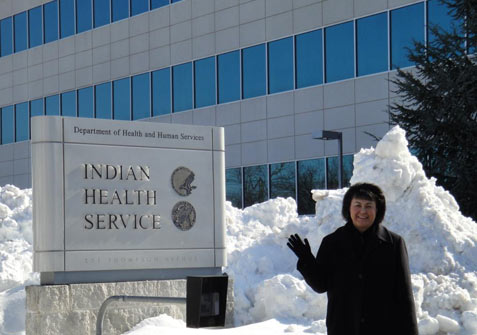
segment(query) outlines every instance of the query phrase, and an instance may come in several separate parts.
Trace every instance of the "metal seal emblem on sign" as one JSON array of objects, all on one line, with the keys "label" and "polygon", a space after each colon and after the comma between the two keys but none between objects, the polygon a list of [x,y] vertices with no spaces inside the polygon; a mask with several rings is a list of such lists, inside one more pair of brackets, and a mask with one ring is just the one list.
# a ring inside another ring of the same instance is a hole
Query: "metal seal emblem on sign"
[{"label": "metal seal emblem on sign", "polygon": [[186,167],[181,166],[181,167],[176,168],[173,172],[171,176],[171,183],[173,188],[179,195],[183,196],[187,196],[191,194],[193,189],[197,187],[191,185],[194,180],[195,176],[194,172]]},{"label": "metal seal emblem on sign", "polygon": [[172,219],[175,226],[179,229],[183,231],[187,231],[193,227],[196,221],[196,212],[194,208],[190,203],[185,201],[182,201],[175,204],[172,210]]}]

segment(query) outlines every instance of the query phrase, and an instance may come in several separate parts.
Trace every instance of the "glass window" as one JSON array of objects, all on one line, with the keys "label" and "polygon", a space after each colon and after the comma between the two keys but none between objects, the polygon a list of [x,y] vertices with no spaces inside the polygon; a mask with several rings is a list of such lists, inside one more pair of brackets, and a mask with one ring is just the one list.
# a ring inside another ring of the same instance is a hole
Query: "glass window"
[{"label": "glass window", "polygon": [[266,63],[265,44],[250,47],[242,50],[242,77],[243,89],[242,87],[243,98],[250,98],[267,94],[266,93]]},{"label": "glass window", "polygon": [[42,8],[43,7],[39,6],[28,11],[28,16],[29,22],[28,26],[29,30],[29,47],[32,48],[39,45],[43,44],[43,33],[42,12]]},{"label": "glass window", "polygon": [[79,33],[89,30],[92,28],[92,12],[91,1],[77,0],[76,1],[76,21],[77,27],[76,25],[77,33]]},{"label": "glass window", "polygon": [[354,33],[353,22],[345,23],[329,27],[325,29],[325,50],[326,54],[325,59],[325,77],[326,82],[331,82],[354,77]]},{"label": "glass window", "polygon": [[339,159],[336,155],[335,157],[327,157],[326,159],[326,163],[327,189],[338,189],[339,185],[338,176],[339,163]]},{"label": "glass window", "polygon": [[163,69],[152,72],[152,96],[153,116],[157,116],[171,113],[171,92],[170,81],[171,83],[170,74],[170,68]]},{"label": "glass window", "polygon": [[113,22],[129,17],[129,0],[111,0],[112,12],[112,20]]},{"label": "glass window", "polygon": [[75,15],[74,10],[74,0],[59,0],[60,18],[60,34],[61,38],[63,38],[75,34],[75,23],[74,19]]},{"label": "glass window", "polygon": [[286,163],[278,163],[270,165],[270,197],[272,198],[281,197],[285,198],[289,197],[296,198],[295,183],[295,162],[288,162]]},{"label": "glass window", "polygon": [[64,116],[76,117],[77,116],[76,109],[76,91],[70,91],[61,94],[61,115]]},{"label": "glass window", "polygon": [[357,20],[356,26],[357,34],[357,75],[359,76],[386,71],[388,68],[388,52],[387,13],[382,13]]},{"label": "glass window", "polygon": [[13,106],[9,106],[1,108],[1,143],[4,144],[10,143],[14,142],[14,111]]},{"label": "glass window", "polygon": [[[328,157],[326,163],[327,161],[327,189],[337,189],[339,186],[339,156],[333,157]],[[354,155],[343,155],[343,187],[349,186],[349,182],[352,176],[353,170],[353,163]]]},{"label": "glass window", "polygon": [[131,2],[131,16],[137,15],[141,13],[145,12],[149,10],[149,0],[130,0]]},{"label": "glass window", "polygon": [[169,0],[151,0],[151,9],[154,9],[165,6],[169,4]]},{"label": "glass window", "polygon": [[231,202],[234,207],[238,208],[242,208],[242,175],[241,168],[226,169],[226,200]]},{"label": "glass window", "polygon": [[303,34],[296,35],[296,82],[297,88],[306,87],[323,83],[323,64],[322,41],[322,29]]},{"label": "glass window", "polygon": [[406,48],[412,48],[413,44],[413,41],[424,42],[424,3],[418,3],[413,5],[401,8],[391,11],[391,61],[392,69],[400,68],[414,65],[409,60],[407,56],[408,52]]},{"label": "glass window", "polygon": [[353,169],[354,155],[350,154],[352,155],[344,155],[343,158],[343,187],[349,187],[350,185],[350,180],[353,174]]},{"label": "glass window", "polygon": [[29,129],[29,119],[28,102],[26,102],[15,105],[15,140],[16,142],[28,140],[30,132]]},{"label": "glass window", "polygon": [[206,106],[214,105],[216,103],[215,68],[215,57],[210,57],[202,60],[195,61],[194,69],[195,73],[194,78],[195,86],[194,84],[195,94],[195,107],[198,108]]},{"label": "glass window", "polygon": [[94,2],[94,27],[99,27],[110,23],[110,0],[93,0]]},{"label": "glass window", "polygon": [[302,215],[315,213],[315,202],[312,198],[311,190],[318,189],[325,189],[325,161],[324,157],[319,159],[315,159],[299,161],[297,163],[297,175],[298,197],[297,205],[298,209],[298,214]]},{"label": "glass window", "polygon": [[190,109],[192,108],[192,62],[179,65],[173,67],[173,71],[172,75],[173,81],[173,112],[178,112]]},{"label": "glass window", "polygon": [[261,165],[257,166],[243,167],[244,183],[244,208],[252,205],[258,203],[268,200],[268,190],[267,165]]},{"label": "glass window", "polygon": [[113,119],[120,120],[131,120],[130,111],[130,81],[128,77],[123,79],[117,80],[113,82]]},{"label": "glass window", "polygon": [[112,83],[108,82],[95,86],[95,106],[96,118],[105,119],[112,119],[111,98],[111,84]]},{"label": "glass window", "polygon": [[43,99],[41,98],[31,101],[30,102],[30,113],[31,117],[44,115],[44,112]]},{"label": "glass window", "polygon": [[58,39],[58,15],[57,0],[49,2],[44,5],[44,42],[47,43]]},{"label": "glass window", "polygon": [[132,108],[133,120],[143,119],[151,116],[150,109],[150,82],[149,73],[137,75],[132,77]]},{"label": "glass window", "polygon": [[81,89],[79,89],[77,98],[78,100],[78,115],[79,117],[88,118],[94,118],[94,114],[93,93],[93,88],[92,86]]},{"label": "glass window", "polygon": [[0,56],[4,56],[12,54],[13,50],[13,36],[12,17],[8,17],[0,21]]},{"label": "glass window", "polygon": [[217,59],[218,64],[218,97],[219,103],[224,103],[239,100],[240,98],[240,55],[238,50],[231,52],[219,55]]},{"label": "glass window", "polygon": [[429,21],[428,30],[428,39],[430,42],[434,41],[435,37],[433,33],[431,32],[430,28],[437,26],[441,29],[446,32],[451,32],[453,23],[455,23],[453,18],[449,13],[449,9],[446,5],[441,3],[441,1],[437,0],[429,0],[427,8],[428,12],[428,23]]},{"label": "glass window", "polygon": [[274,93],[293,89],[294,82],[293,65],[293,41],[292,37],[291,37],[268,43],[268,63],[269,93]]},{"label": "glass window", "polygon": [[45,114],[48,115],[60,115],[59,106],[59,95],[54,95],[45,98]]},{"label": "glass window", "polygon": [[27,49],[27,12],[23,12],[14,16],[14,26],[15,46],[15,52],[18,52]]}]

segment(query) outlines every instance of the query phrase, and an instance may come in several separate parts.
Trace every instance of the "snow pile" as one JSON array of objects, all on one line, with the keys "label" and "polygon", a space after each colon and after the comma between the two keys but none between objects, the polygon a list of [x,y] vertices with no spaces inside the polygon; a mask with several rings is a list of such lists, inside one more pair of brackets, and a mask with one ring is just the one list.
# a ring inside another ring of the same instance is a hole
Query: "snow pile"
[{"label": "snow pile", "polygon": [[[408,247],[415,300],[421,335],[443,334],[477,335],[477,224],[459,213],[457,204],[451,195],[425,176],[420,163],[409,153],[404,131],[396,126],[378,144],[376,149],[364,149],[355,156],[352,183],[366,181],[379,185],[385,192],[388,210],[383,224],[404,237]],[[298,217],[295,200],[278,198],[240,210],[226,204],[228,267],[224,270],[234,278],[236,321],[237,328],[212,331],[227,334],[326,334],[325,320],[327,299],[325,294],[317,294],[308,287],[296,269],[296,258],[286,245],[287,237],[294,232],[308,238],[315,253],[323,237],[342,225],[341,204],[345,189],[337,190],[315,190],[312,195],[316,201],[316,216]],[[24,331],[25,301],[24,285],[38,283],[38,274],[32,274],[31,190],[20,190],[12,186],[0,187],[0,334],[20,334]],[[143,321],[127,334],[131,335],[207,333],[212,330],[185,328],[184,322],[162,315]]]},{"label": "snow pile", "polygon": [[39,284],[39,275],[32,272],[32,216],[31,189],[25,190],[20,190],[14,186],[8,185],[4,187],[0,187],[0,334],[20,334],[24,333],[25,325],[25,294],[24,285]]},{"label": "snow pile", "polygon": [[177,320],[165,315],[161,315],[157,317],[144,320],[130,331],[125,333],[125,335],[148,335],[152,334],[171,335],[209,334],[212,332],[215,335],[237,335],[241,334],[254,335],[262,335],[291,334],[303,334],[303,326],[291,325],[283,324],[274,319],[254,324],[228,329],[216,329],[212,330],[206,329],[199,329],[185,328],[186,324],[181,320]]},{"label": "snow pile", "polygon": [[[371,182],[380,186],[386,194],[387,212],[383,224],[404,237],[408,247],[414,292],[419,322],[420,334],[477,334],[477,223],[461,215],[453,197],[441,187],[436,186],[435,180],[427,178],[418,160],[410,154],[403,130],[396,126],[380,141],[375,149],[364,149],[355,155],[353,176],[350,183]],[[315,252],[324,236],[332,232],[344,223],[341,214],[342,199],[346,190],[314,190],[313,195],[316,202],[316,217],[298,217],[293,199],[276,199],[241,210],[228,207],[227,212],[229,263],[228,271],[235,279],[237,318],[238,323],[258,322],[271,318],[302,324],[324,319],[326,315],[326,295],[318,295],[309,288],[295,269],[296,258],[285,246],[288,235],[295,232],[308,238]],[[315,322],[306,332],[326,333],[326,328]]]}]

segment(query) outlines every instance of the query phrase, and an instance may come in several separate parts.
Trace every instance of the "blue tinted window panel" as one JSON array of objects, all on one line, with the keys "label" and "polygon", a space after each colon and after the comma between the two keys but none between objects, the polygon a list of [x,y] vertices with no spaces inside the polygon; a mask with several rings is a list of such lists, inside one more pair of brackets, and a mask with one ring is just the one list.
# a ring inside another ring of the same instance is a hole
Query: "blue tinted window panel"
[{"label": "blue tinted window panel", "polygon": [[92,27],[92,0],[76,0],[76,24],[77,34],[91,29]]},{"label": "blue tinted window panel", "polygon": [[15,43],[14,46],[15,52],[19,52],[24,50],[28,48],[27,33],[27,12],[23,12],[14,16],[14,32],[15,40],[14,38]]},{"label": "blue tinted window panel", "polygon": [[169,5],[169,0],[151,0],[151,9],[154,9],[159,8],[164,6]]},{"label": "blue tinted window panel", "polygon": [[321,84],[323,83],[323,65],[322,30],[318,30],[296,36],[296,47],[296,84],[297,88],[301,88]]},{"label": "blue tinted window panel", "polygon": [[76,107],[76,91],[70,91],[61,94],[61,115],[64,116],[75,117],[77,116]]},{"label": "blue tinted window panel", "polygon": [[4,19],[0,21],[0,55],[3,56],[9,55],[13,53],[13,32],[12,17],[9,17]]},{"label": "blue tinted window panel", "polygon": [[357,75],[359,76],[387,71],[388,67],[388,36],[387,29],[388,25],[387,20],[387,13],[384,13],[357,20]]},{"label": "blue tinted window panel", "polygon": [[285,163],[278,163],[270,165],[270,197],[273,198],[279,197],[286,198],[291,197],[296,199],[295,182],[295,162],[287,162]]},{"label": "blue tinted window panel", "polygon": [[339,185],[338,176],[339,178],[339,159],[336,155],[335,157],[330,157],[326,158],[326,165],[327,185],[327,189],[338,189]]},{"label": "blue tinted window panel", "polygon": [[110,0],[93,0],[94,8],[94,27],[99,27],[110,23]]},{"label": "blue tinted window panel", "polygon": [[129,17],[129,0],[111,0],[112,12],[112,21],[114,22]]},{"label": "blue tinted window panel", "polygon": [[325,29],[325,68],[326,82],[330,82],[347,79],[354,77],[354,34],[353,21],[329,27]]},{"label": "blue tinted window panel", "polygon": [[266,57],[265,44],[247,48],[242,50],[242,72],[243,98],[250,98],[265,95],[266,93]]},{"label": "blue tinted window panel", "polygon": [[45,98],[45,114],[48,115],[60,115],[59,96],[60,95],[54,95]]},{"label": "blue tinted window panel", "polygon": [[1,108],[1,134],[2,144],[5,144],[14,142],[14,110],[13,106],[9,106]]},{"label": "blue tinted window panel", "polygon": [[257,166],[243,167],[244,197],[244,208],[252,205],[258,203],[268,200],[268,170],[266,165],[261,165]]},{"label": "blue tinted window panel", "polygon": [[217,59],[218,65],[218,97],[219,103],[224,103],[239,100],[240,98],[240,54],[238,50],[231,52],[219,55]]},{"label": "blue tinted window panel", "polygon": [[78,115],[79,117],[88,118],[93,118],[94,116],[93,90],[93,87],[87,87],[82,89],[78,90],[77,100],[78,106]]},{"label": "blue tinted window panel", "polygon": [[30,132],[29,129],[29,119],[28,102],[26,102],[15,105],[15,140],[16,142],[28,140]]},{"label": "blue tinted window panel", "polygon": [[60,22],[60,34],[61,38],[63,38],[75,34],[75,17],[74,4],[74,0],[59,0]]},{"label": "blue tinted window panel", "polygon": [[151,116],[150,100],[150,83],[149,72],[144,74],[138,75],[132,77],[132,106],[133,120],[145,119]]},{"label": "blue tinted window panel", "polygon": [[95,86],[95,106],[96,118],[105,119],[112,119],[112,110],[111,87],[111,82],[106,83]]},{"label": "blue tinted window panel", "polygon": [[58,5],[56,0],[44,5],[44,42],[47,43],[58,39]]},{"label": "blue tinted window panel", "polygon": [[392,69],[400,68],[414,65],[408,58],[408,52],[406,48],[413,48],[413,41],[424,43],[424,3],[419,3],[414,5],[408,6],[391,11],[391,61]]},{"label": "blue tinted window panel", "polygon": [[[428,28],[438,26],[444,31],[449,33],[452,32],[452,26],[457,24],[449,13],[449,8],[438,0],[429,0],[427,5],[428,13],[428,20],[429,24]],[[428,38],[430,42],[434,41],[435,37],[429,28],[428,30]]]},{"label": "blue tinted window panel", "polygon": [[350,181],[353,174],[353,169],[354,155],[346,155],[344,156],[343,157],[343,187],[349,187],[350,185]]},{"label": "blue tinted window panel", "polygon": [[131,16],[137,15],[145,12],[149,10],[149,0],[130,0],[131,4]]},{"label": "blue tinted window panel", "polygon": [[30,113],[31,117],[44,115],[44,110],[43,99],[41,98],[31,101],[30,102]]},{"label": "blue tinted window panel", "polygon": [[275,93],[290,90],[292,90],[294,85],[293,54],[293,39],[291,37],[268,43],[268,63],[269,93]]},{"label": "blue tinted window panel", "polygon": [[113,119],[120,120],[131,120],[130,103],[130,79],[128,78],[117,80],[113,82]]},{"label": "blue tinted window panel", "polygon": [[242,173],[241,168],[232,168],[226,170],[226,200],[231,202],[234,207],[238,208],[242,208]]},{"label": "blue tinted window panel", "polygon": [[39,6],[28,11],[28,17],[29,23],[28,21],[29,37],[29,47],[31,48],[43,44],[43,27],[42,12],[42,8],[43,7]]},{"label": "blue tinted window panel", "polygon": [[313,200],[311,191],[315,189],[325,189],[325,161],[324,157],[319,159],[315,159],[299,161],[297,163],[297,176],[298,198],[297,205],[299,215],[311,214],[315,214],[315,201]]},{"label": "blue tinted window panel", "polygon": [[170,68],[163,69],[152,72],[152,104],[153,116],[165,115],[171,113],[171,77],[170,79],[171,73]]},{"label": "blue tinted window panel", "polygon": [[210,57],[202,60],[195,61],[194,69],[195,73],[194,77],[195,99],[195,107],[198,108],[213,105],[216,103],[216,91],[215,80],[216,76],[215,71],[215,57]]},{"label": "blue tinted window panel", "polygon": [[172,75],[173,81],[173,112],[178,112],[190,109],[192,108],[192,62],[179,65],[173,67],[173,71]]}]

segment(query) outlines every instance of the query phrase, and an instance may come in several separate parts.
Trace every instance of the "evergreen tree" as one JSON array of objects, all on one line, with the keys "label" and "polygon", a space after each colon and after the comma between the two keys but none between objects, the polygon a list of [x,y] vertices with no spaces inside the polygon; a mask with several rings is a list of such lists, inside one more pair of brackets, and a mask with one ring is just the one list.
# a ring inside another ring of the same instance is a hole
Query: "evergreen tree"
[{"label": "evergreen tree", "polygon": [[423,165],[427,175],[435,177],[438,184],[451,192],[457,201],[463,214],[477,220],[477,56],[476,52],[477,40],[477,0],[441,0],[447,7],[454,20],[453,28],[448,32],[438,26],[431,26],[427,44],[415,42],[413,48],[409,50],[409,58],[417,66],[409,71],[398,70],[396,79],[392,81],[397,87],[396,91],[402,97],[401,101],[391,105],[391,121],[406,130],[410,145]]}]

